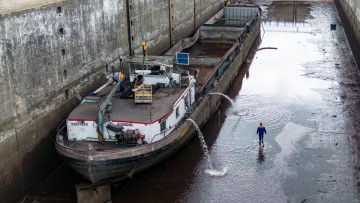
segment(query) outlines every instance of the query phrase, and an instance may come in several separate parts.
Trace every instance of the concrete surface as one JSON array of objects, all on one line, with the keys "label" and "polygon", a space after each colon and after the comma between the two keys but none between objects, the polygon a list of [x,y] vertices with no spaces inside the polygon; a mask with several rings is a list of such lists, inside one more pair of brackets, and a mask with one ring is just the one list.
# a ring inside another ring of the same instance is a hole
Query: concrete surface
[{"label": "concrete surface", "polygon": [[0,0],[0,16],[3,15],[7,15],[13,13],[30,9],[39,8],[43,6],[47,6],[47,5],[56,3],[61,2],[66,0],[30,0],[32,1],[26,0],[14,0],[10,1],[4,0]]},{"label": "concrete surface", "polygon": [[112,202],[111,199],[111,186],[108,182],[108,184],[104,184],[96,187],[90,187],[85,183],[81,184],[81,183],[76,185],[77,195],[77,203],[103,203]]}]

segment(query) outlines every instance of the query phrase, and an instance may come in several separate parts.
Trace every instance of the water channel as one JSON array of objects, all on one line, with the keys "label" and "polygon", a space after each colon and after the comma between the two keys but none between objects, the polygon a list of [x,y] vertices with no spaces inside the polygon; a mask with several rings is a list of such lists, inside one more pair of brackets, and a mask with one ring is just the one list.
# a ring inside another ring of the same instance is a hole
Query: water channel
[{"label": "water channel", "polygon": [[[228,170],[223,176],[210,176],[204,172],[208,166],[207,156],[202,149],[199,139],[195,138],[174,157],[148,172],[141,175],[134,180],[128,180],[123,184],[119,184],[114,200],[130,202],[139,202],[146,199],[150,202],[358,202],[356,179],[353,174],[352,152],[349,147],[351,134],[360,133],[355,129],[345,128],[352,122],[347,117],[344,108],[342,95],[343,87],[341,83],[350,79],[344,75],[346,71],[355,71],[351,65],[353,60],[341,26],[335,31],[330,30],[330,23],[340,22],[333,2],[322,3],[314,2],[297,6],[303,15],[302,20],[300,13],[296,23],[283,21],[264,21],[260,47],[276,47],[276,50],[263,50],[253,53],[253,58],[249,58],[231,89],[226,95],[233,100],[233,104],[224,99],[218,112],[202,130],[214,168]],[[256,131],[259,122],[263,122],[268,132],[265,136],[265,147],[259,147]],[[279,8],[286,9],[286,4],[273,4],[262,7],[268,17]],[[138,191],[139,197],[127,193],[134,190]]]}]

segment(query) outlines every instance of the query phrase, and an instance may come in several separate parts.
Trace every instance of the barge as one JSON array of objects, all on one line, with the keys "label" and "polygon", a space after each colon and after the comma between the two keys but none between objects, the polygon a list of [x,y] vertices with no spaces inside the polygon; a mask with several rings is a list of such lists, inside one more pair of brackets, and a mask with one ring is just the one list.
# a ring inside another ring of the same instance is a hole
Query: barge
[{"label": "barge", "polygon": [[[230,86],[259,36],[261,20],[258,5],[250,4],[234,3],[226,6],[197,30],[194,36],[182,40],[162,56],[146,56],[146,43],[142,44],[144,54],[139,56],[126,57],[129,69],[126,75],[122,72],[114,72],[106,82],[100,88],[84,98],[80,104],[72,111],[66,120],[66,124],[58,130],[55,146],[61,157],[73,168],[83,176],[94,184],[117,181],[132,176],[153,166],[171,156],[189,141],[196,134],[195,127],[186,119],[193,119],[200,127],[204,125],[220,105],[222,98],[218,96],[210,96],[211,92],[225,93]],[[181,58],[184,54],[187,58]]]}]

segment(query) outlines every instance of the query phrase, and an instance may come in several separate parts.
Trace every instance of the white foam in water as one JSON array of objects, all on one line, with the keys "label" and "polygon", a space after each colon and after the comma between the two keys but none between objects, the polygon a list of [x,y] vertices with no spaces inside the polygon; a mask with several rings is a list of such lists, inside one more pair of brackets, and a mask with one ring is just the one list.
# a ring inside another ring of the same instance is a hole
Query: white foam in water
[{"label": "white foam in water", "polygon": [[235,110],[233,111],[233,115],[238,116],[247,116],[249,114],[249,110],[247,109],[243,109],[241,110]]},{"label": "white foam in water", "polygon": [[223,168],[222,170],[206,169],[204,172],[209,175],[212,176],[224,176],[226,174],[227,170],[227,168]]}]

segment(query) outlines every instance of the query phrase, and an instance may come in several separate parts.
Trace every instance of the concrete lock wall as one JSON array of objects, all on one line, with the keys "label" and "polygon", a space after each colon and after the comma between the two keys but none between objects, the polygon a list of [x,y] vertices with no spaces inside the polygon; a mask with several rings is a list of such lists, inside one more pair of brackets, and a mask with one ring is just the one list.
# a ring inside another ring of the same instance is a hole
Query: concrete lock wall
[{"label": "concrete lock wall", "polygon": [[337,0],[337,3],[340,3],[341,7],[342,8],[351,27],[352,31],[352,33],[356,39],[359,44],[360,42],[360,1],[356,0]]},{"label": "concrete lock wall", "polygon": [[213,0],[140,0],[102,0],[98,1],[44,0],[16,0],[10,1],[0,0],[0,88],[2,95],[0,102],[0,202],[16,202],[56,167],[61,161],[55,151],[53,142],[58,124],[62,121],[79,102],[74,95],[78,93],[83,96],[100,85],[99,81],[104,79],[105,73],[111,73],[110,64],[119,64],[119,57],[132,53],[137,54],[141,53],[140,42],[147,41],[149,54],[162,54],[174,44],[183,38],[189,36],[206,20],[218,11],[223,5],[223,1]]}]

